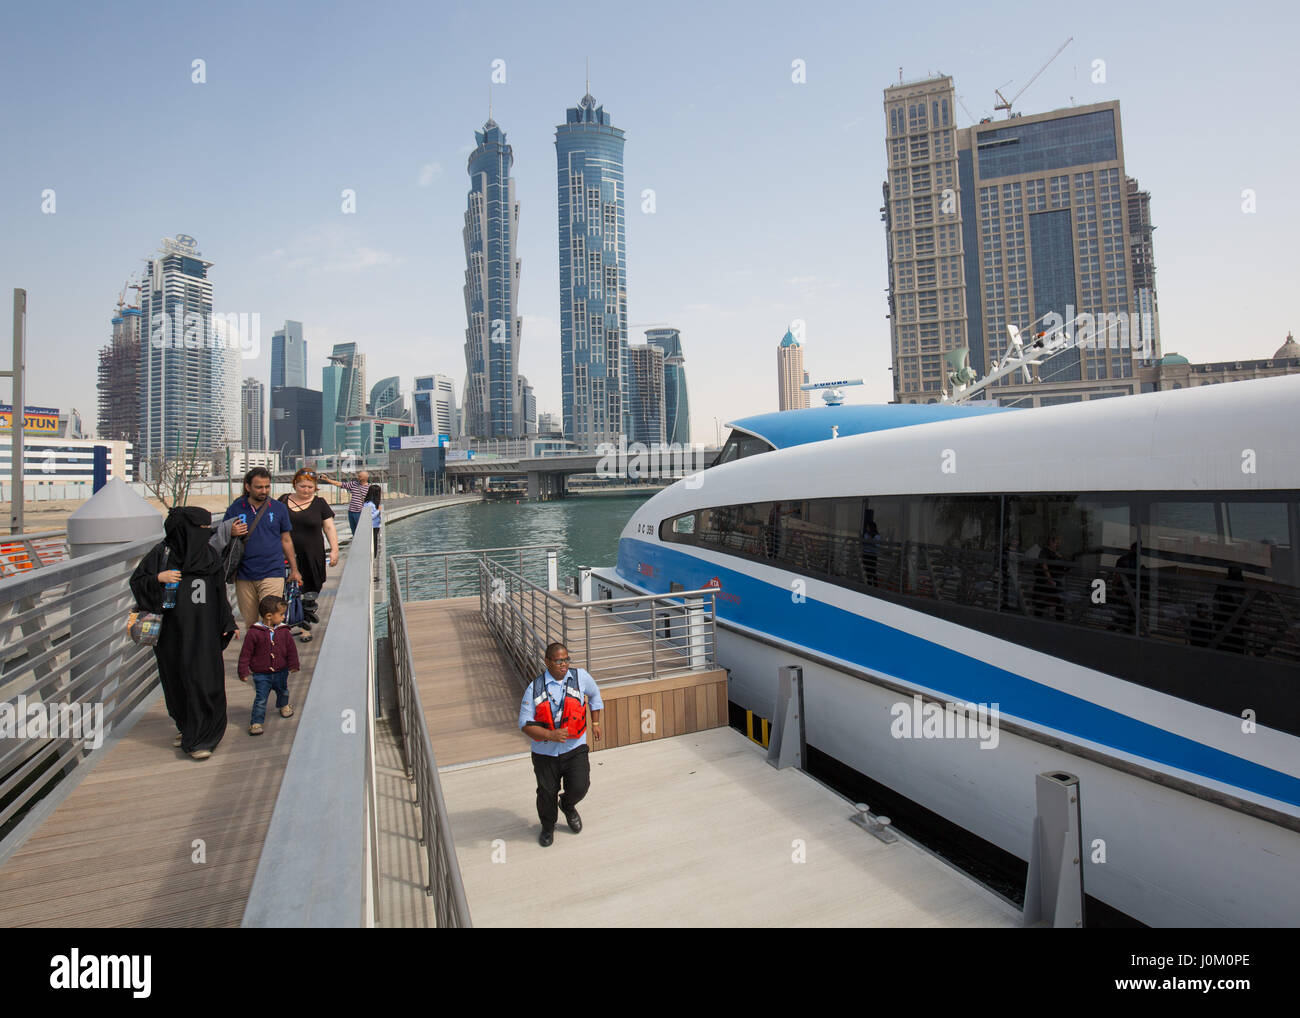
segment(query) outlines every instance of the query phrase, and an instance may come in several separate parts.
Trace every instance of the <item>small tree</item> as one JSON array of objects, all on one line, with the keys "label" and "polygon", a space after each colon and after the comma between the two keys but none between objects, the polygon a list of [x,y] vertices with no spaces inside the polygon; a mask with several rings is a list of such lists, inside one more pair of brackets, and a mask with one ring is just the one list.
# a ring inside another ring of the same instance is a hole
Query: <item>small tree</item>
[{"label": "small tree", "polygon": [[200,460],[199,449],[200,434],[196,429],[193,445],[188,451],[180,443],[180,432],[178,428],[178,445],[181,454],[175,459],[169,461],[162,455],[154,456],[149,462],[148,476],[145,482],[147,489],[162,502],[165,509],[186,505],[193,480],[199,473],[197,467]]}]

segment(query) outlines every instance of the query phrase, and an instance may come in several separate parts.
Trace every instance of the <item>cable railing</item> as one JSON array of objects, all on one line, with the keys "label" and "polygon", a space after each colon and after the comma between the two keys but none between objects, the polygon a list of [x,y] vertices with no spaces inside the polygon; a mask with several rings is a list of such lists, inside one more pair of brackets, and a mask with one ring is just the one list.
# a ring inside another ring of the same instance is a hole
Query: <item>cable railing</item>
[{"label": "cable railing", "polygon": [[479,563],[480,611],[526,680],[542,672],[545,648],[550,642],[562,642],[569,650],[573,663],[594,673],[598,669],[601,680],[622,681],[716,668],[716,592],[715,588],[579,602],[543,588],[499,562],[484,558]]},{"label": "cable railing", "polygon": [[425,892],[434,898],[435,921],[439,928],[467,928],[472,925],[433,749],[413,668],[413,659],[398,580],[399,567],[394,559],[389,561],[389,630],[401,718],[402,743],[408,778],[415,783],[421,828],[420,843],[425,853],[430,882]]},{"label": "cable railing", "polygon": [[545,582],[547,589],[556,589],[559,545],[551,544],[536,544],[523,546],[452,550],[440,552],[411,553],[391,556],[398,569],[399,589],[405,601],[427,600],[456,597],[477,596],[479,591],[478,560],[484,558],[514,565],[516,572],[538,577],[538,582]]},{"label": "cable railing", "polygon": [[15,724],[0,740],[0,856],[25,836],[22,821],[45,795],[77,767],[85,766],[103,750],[106,735],[156,689],[157,663],[152,648],[130,643],[124,623],[133,601],[128,581],[138,562],[157,542],[149,540],[123,545],[80,558],[48,563],[0,580],[0,707]]}]

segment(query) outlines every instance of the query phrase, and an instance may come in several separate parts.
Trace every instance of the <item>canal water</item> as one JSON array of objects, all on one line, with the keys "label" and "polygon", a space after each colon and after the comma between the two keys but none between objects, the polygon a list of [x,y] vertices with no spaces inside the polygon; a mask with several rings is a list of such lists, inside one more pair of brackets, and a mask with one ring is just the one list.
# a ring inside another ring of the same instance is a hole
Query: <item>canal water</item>
[{"label": "canal water", "polygon": [[[510,501],[477,502],[420,513],[392,524],[386,534],[388,555],[546,544],[557,545],[560,587],[568,587],[568,577],[576,575],[578,566],[612,567],[616,562],[620,534],[633,513],[650,496],[636,495],[609,497],[573,497],[548,502]],[[414,597],[421,597],[421,584],[438,587],[437,596],[442,594],[442,565],[431,559],[413,583]],[[468,589],[474,560],[468,557],[455,560],[452,576],[463,576],[460,593],[477,593],[477,581]],[[531,578],[544,580],[544,571],[539,575],[535,566],[525,572]]]}]

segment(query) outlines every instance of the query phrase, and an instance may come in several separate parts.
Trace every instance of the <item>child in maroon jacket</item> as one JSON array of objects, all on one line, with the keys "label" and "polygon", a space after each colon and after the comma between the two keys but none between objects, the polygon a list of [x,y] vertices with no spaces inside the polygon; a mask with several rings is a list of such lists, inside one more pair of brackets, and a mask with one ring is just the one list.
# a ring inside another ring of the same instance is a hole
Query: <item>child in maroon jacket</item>
[{"label": "child in maroon jacket", "polygon": [[238,664],[239,680],[246,682],[251,673],[256,689],[249,731],[250,735],[262,735],[269,693],[273,688],[276,692],[277,706],[283,718],[293,717],[294,709],[289,703],[288,672],[299,672],[300,664],[291,630],[284,622],[288,605],[282,597],[268,596],[261,599],[259,606],[260,621],[251,626],[244,640]]}]

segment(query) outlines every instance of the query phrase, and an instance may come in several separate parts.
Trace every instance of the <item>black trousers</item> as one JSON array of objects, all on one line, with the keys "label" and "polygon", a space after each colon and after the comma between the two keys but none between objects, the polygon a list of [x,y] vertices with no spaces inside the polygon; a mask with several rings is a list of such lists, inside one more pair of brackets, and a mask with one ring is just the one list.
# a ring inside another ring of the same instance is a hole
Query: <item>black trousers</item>
[{"label": "black trousers", "polygon": [[[585,744],[558,756],[554,757],[532,753],[532,761],[537,783],[537,812],[543,829],[552,830],[557,822],[557,795],[560,808],[567,814],[587,795],[590,785],[589,747]],[[561,781],[564,789],[561,795]]]}]

